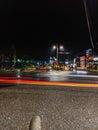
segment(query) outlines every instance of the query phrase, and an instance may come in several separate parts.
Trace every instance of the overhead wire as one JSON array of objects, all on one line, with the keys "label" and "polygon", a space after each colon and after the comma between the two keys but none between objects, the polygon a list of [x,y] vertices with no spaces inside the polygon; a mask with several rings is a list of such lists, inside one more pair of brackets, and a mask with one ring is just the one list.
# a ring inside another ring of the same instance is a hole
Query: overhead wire
[{"label": "overhead wire", "polygon": [[94,44],[92,35],[90,23],[89,18],[90,17],[87,6],[86,0],[83,0],[85,11],[87,23],[89,34],[92,47],[94,50]]}]

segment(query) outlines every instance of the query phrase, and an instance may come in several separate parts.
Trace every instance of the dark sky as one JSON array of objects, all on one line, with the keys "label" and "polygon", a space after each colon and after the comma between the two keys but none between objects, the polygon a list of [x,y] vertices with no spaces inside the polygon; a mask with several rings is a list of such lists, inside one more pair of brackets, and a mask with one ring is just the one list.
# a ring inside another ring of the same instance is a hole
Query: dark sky
[{"label": "dark sky", "polygon": [[[63,44],[67,51],[78,52],[79,52],[87,48],[91,48],[92,47],[90,39],[89,34],[86,18],[85,10],[84,7],[83,0],[48,0],[44,1],[38,0],[23,0],[25,1],[17,0],[4,0],[0,2],[0,42],[1,48],[3,47],[9,48],[12,44],[15,45],[16,51],[17,51],[17,55],[29,55],[35,58],[42,57],[42,58],[51,56],[51,51],[50,51],[53,44],[58,43],[59,45]],[[88,8],[89,17],[92,34],[93,42],[94,40],[94,45],[96,45],[98,38],[98,0],[86,0]]]}]

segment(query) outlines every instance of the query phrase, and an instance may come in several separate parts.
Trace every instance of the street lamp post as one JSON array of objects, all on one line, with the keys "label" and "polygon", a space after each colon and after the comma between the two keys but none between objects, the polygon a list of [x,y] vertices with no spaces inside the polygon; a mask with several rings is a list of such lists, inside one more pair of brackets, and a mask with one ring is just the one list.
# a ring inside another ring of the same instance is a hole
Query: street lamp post
[{"label": "street lamp post", "polygon": [[56,55],[57,63],[58,61],[58,50],[59,52],[58,43],[57,45],[56,52],[57,50]]},{"label": "street lamp post", "polygon": [[59,49],[62,50],[65,48],[61,45],[59,46],[57,45],[59,44],[55,45],[54,44],[53,49],[56,49],[56,59],[58,63],[58,61]]}]

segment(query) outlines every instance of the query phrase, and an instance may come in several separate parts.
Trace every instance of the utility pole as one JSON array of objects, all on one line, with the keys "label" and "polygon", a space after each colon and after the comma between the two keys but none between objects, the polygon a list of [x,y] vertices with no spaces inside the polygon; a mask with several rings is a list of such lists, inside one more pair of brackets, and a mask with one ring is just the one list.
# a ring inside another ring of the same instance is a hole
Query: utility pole
[{"label": "utility pole", "polygon": [[[85,11],[87,23],[89,34],[92,47],[92,57],[94,57],[94,48],[95,50],[94,45],[92,36],[90,23],[89,21],[88,10],[86,0],[83,0]],[[87,66],[87,62],[86,57],[85,55],[85,66]]]}]

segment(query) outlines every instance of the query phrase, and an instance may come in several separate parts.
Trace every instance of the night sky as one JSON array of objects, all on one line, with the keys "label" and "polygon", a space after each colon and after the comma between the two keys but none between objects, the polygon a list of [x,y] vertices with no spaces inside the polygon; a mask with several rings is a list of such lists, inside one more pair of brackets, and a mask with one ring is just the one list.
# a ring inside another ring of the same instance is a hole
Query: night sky
[{"label": "night sky", "polygon": [[[51,56],[52,54],[51,49],[54,44],[64,45],[66,51],[71,51],[72,53],[73,54],[84,50],[85,49],[90,48],[92,47],[89,34],[86,17],[83,1],[84,0],[48,0],[44,1],[38,0],[35,1],[31,0],[26,1],[16,0],[17,1],[12,0],[6,1],[8,0],[4,0],[0,2],[0,48],[10,48],[11,45],[14,45],[16,49],[17,55],[17,56],[28,55],[34,58],[47,58]],[[98,40],[98,0],[86,0],[88,9],[88,12],[90,24],[94,46],[96,47]]]}]

